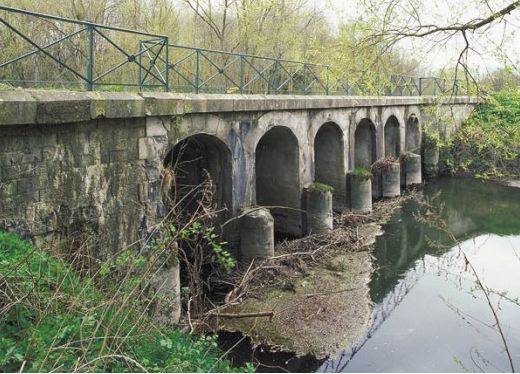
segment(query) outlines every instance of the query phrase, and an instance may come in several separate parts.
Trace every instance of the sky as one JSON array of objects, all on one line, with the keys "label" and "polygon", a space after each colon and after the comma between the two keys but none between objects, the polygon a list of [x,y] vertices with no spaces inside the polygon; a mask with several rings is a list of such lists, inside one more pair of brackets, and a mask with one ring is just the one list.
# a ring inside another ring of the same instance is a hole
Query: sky
[{"label": "sky", "polygon": [[[491,26],[469,36],[471,47],[475,49],[470,51],[468,57],[468,64],[472,70],[477,70],[482,73],[494,70],[506,64],[520,70],[520,7],[504,19],[506,21],[498,20]],[[410,9],[410,4],[415,4],[422,24],[448,25],[458,22],[465,22],[479,18],[486,18],[492,11],[496,11],[510,4],[514,0],[399,0],[403,8],[402,15],[407,14],[406,9]],[[414,52],[415,56],[420,62],[426,73],[428,69],[437,70],[454,66],[465,44],[461,33],[447,42],[437,43],[423,39],[408,39],[399,43],[399,47]],[[346,21],[358,18],[367,19],[360,0],[311,0],[315,5],[326,10],[325,14],[333,28]],[[381,7],[381,12],[387,7]]]}]

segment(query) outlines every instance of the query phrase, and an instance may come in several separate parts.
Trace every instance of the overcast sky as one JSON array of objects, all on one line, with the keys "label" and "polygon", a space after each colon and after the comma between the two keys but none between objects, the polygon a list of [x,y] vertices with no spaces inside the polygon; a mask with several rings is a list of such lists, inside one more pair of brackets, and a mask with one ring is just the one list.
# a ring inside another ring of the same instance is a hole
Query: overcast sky
[{"label": "overcast sky", "polygon": [[[520,61],[520,8],[506,17],[506,21],[498,21],[492,26],[470,37],[470,45],[477,51],[470,51],[468,59],[471,68],[478,69],[482,72],[495,69],[504,65],[504,62],[519,69]],[[476,0],[401,0],[404,6],[409,5],[411,1],[419,5],[419,13],[423,24],[428,23],[439,25],[447,25],[456,22],[465,22],[477,18],[484,18],[491,14],[491,10],[496,11],[508,5],[513,0],[490,0],[486,1]],[[400,43],[401,47],[414,52],[423,65],[435,69],[454,66],[464,46],[462,35],[457,36],[445,43],[432,43],[423,39],[410,39]],[[341,22],[359,17],[364,18],[360,1],[352,0],[313,0],[317,6],[324,8],[327,17],[334,28]]]}]

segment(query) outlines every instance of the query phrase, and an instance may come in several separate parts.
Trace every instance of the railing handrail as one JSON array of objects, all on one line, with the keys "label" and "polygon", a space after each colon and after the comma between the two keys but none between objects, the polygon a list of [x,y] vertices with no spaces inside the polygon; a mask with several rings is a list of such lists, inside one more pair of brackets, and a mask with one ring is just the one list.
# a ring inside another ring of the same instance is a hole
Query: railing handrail
[{"label": "railing handrail", "polygon": [[167,38],[167,36],[159,34],[150,33],[137,30],[124,28],[115,26],[111,26],[87,21],[79,20],[58,16],[42,13],[30,11],[18,8],[3,6],[5,5],[0,5],[0,10],[16,13],[27,15],[39,18],[42,18],[71,23],[79,25],[88,26],[106,29],[108,30],[117,31],[152,37],[157,37],[163,39]]},{"label": "railing handrail", "polygon": [[271,61],[276,61],[290,63],[327,68],[330,68],[330,65],[326,64],[322,64],[302,61],[296,60],[291,60],[280,58],[250,54],[239,52],[234,52],[204,48],[196,47],[174,44],[167,45],[171,48],[176,48],[190,50],[198,50],[202,52],[215,53],[232,56],[261,59]]}]

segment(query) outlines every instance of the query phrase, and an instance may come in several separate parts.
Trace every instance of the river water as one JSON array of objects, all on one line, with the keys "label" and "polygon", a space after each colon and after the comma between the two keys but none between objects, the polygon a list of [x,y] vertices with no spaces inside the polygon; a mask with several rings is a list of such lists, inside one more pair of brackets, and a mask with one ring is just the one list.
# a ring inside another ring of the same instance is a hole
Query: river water
[{"label": "river water", "polygon": [[370,296],[374,306],[373,319],[364,337],[353,347],[348,347],[336,357],[323,363],[318,372],[415,372],[512,371],[491,310],[482,291],[477,285],[475,275],[467,265],[461,250],[465,252],[485,286],[490,289],[490,298],[499,318],[516,370],[520,369],[520,301],[514,300],[520,297],[520,189],[502,186],[489,182],[458,179],[440,179],[425,187],[424,194],[437,206],[443,206],[442,215],[450,230],[459,240],[460,248],[442,234],[428,225],[417,222],[416,215],[420,209],[416,202],[409,203],[384,227],[385,233],[377,239],[375,251],[377,269],[370,283]]}]

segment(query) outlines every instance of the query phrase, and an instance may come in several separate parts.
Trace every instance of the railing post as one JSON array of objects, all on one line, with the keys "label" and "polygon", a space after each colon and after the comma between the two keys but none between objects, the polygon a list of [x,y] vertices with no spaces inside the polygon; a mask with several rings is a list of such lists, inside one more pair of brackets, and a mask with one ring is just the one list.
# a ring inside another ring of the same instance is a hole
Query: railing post
[{"label": "railing post", "polygon": [[330,67],[328,64],[326,67],[326,74],[325,81],[326,79],[325,86],[325,94],[328,95],[329,95],[329,87],[330,71]]},{"label": "railing post", "polygon": [[142,77],[142,57],[143,43],[141,39],[139,42],[138,65],[138,85],[139,91],[142,91],[143,86]]},{"label": "railing post", "polygon": [[419,76],[418,81],[419,96],[422,96],[423,93],[422,80],[424,78],[420,77]]},{"label": "railing post", "polygon": [[169,64],[169,39],[167,36],[163,41],[165,44],[165,78],[164,76],[165,81],[164,88],[165,92],[169,92],[169,69],[170,71]]},{"label": "railing post", "polygon": [[94,71],[94,27],[91,25],[89,25],[87,31],[88,42],[87,71],[86,73],[87,77],[87,90],[92,92],[94,85],[93,79]]},{"label": "railing post", "polygon": [[279,90],[279,74],[280,66],[280,62],[277,58],[275,65],[274,81],[275,85],[275,94],[278,94]]},{"label": "railing post", "polygon": [[200,50],[198,49],[196,49],[196,57],[195,76],[195,93],[198,94],[200,90],[200,85],[199,87],[200,79],[199,75],[200,73]]},{"label": "railing post", "polygon": [[303,70],[303,94],[306,95],[307,95],[307,78],[306,80],[307,72],[307,65],[308,64],[304,63]]},{"label": "railing post", "polygon": [[242,55],[240,55],[240,93],[243,94],[244,94],[244,83],[245,85],[244,78],[244,56]]}]

